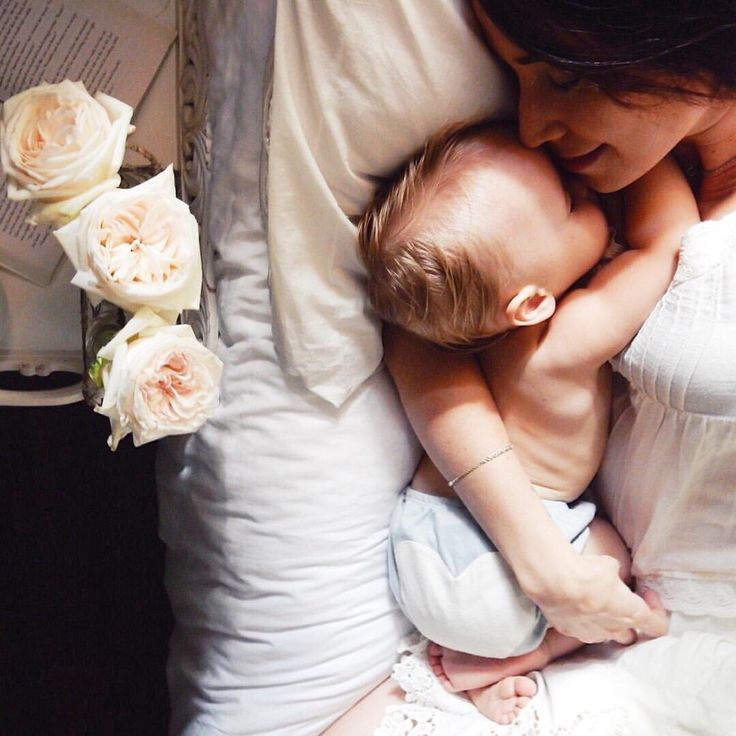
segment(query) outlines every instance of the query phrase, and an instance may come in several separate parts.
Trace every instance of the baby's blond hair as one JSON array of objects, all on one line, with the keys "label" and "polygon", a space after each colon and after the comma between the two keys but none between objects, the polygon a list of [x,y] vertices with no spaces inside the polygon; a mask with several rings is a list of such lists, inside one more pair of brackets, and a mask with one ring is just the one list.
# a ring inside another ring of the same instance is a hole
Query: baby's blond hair
[{"label": "baby's blond hair", "polygon": [[[371,205],[361,219],[359,230],[359,252],[368,272],[368,291],[371,304],[381,318],[440,345],[457,348],[474,347],[482,334],[487,341],[489,316],[495,315],[499,307],[499,286],[503,264],[494,249],[481,242],[472,220],[462,215],[469,210],[465,186],[489,152],[491,131],[504,129],[497,124],[478,123],[467,125],[457,124],[444,129],[429,139],[421,151],[413,157],[394,179],[379,189]],[[484,246],[484,258],[497,256],[498,278],[481,277],[473,252]]]}]

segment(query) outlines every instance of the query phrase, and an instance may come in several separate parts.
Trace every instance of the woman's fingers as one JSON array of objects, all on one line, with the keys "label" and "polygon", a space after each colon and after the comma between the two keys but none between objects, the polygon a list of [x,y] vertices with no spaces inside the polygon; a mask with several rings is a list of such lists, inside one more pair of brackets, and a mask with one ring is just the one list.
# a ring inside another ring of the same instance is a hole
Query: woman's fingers
[{"label": "woman's fingers", "polygon": [[635,630],[631,629],[627,629],[613,636],[613,640],[623,645],[627,646],[634,643],[637,639],[637,634]]},{"label": "woman's fingers", "polygon": [[667,633],[668,625],[668,619],[667,614],[658,597],[653,591],[646,591],[642,596],[638,596],[638,610],[631,616],[630,621],[632,628],[618,631],[612,638],[621,644],[628,645],[642,637],[656,638]]},{"label": "woman's fingers", "polygon": [[646,590],[642,596],[647,607],[642,616],[641,620],[637,622],[636,627],[640,635],[656,638],[667,633],[668,627],[668,619],[666,611],[662,605],[658,596],[654,591]]},{"label": "woman's fingers", "polygon": [[568,585],[557,599],[541,601],[535,599],[548,621],[549,625],[564,634],[586,643],[596,643],[611,640],[630,645],[639,636],[655,638],[666,633],[668,625],[667,615],[655,593],[648,592],[642,597],[633,592],[618,576],[618,563],[614,558],[603,555],[582,555],[576,559],[578,565],[566,579],[569,584],[571,579],[575,584]]},{"label": "woman's fingers", "polygon": [[654,638],[667,634],[668,624],[668,616],[657,595],[652,591],[647,591],[641,596],[628,590],[630,599],[635,602],[635,610],[621,617],[629,624],[626,628],[619,628],[622,621],[611,620],[607,631],[605,635],[601,635],[601,630],[590,625],[586,635],[580,639],[589,643],[611,640],[627,646],[633,643],[639,638],[645,637]]}]

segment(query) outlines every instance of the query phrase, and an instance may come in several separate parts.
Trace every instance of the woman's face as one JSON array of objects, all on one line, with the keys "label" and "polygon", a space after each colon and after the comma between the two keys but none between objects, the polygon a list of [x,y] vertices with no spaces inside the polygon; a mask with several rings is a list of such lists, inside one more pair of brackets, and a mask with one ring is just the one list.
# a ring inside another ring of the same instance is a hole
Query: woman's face
[{"label": "woman's face", "polygon": [[683,140],[706,129],[709,121],[709,107],[650,95],[631,96],[632,106],[622,105],[587,80],[574,78],[570,72],[542,62],[527,63],[525,50],[517,46],[501,33],[474,2],[476,12],[485,36],[497,55],[517,75],[519,91],[518,113],[520,138],[529,147],[547,146],[565,169],[582,177],[588,186],[600,192],[612,192],[627,186],[652,168]]}]

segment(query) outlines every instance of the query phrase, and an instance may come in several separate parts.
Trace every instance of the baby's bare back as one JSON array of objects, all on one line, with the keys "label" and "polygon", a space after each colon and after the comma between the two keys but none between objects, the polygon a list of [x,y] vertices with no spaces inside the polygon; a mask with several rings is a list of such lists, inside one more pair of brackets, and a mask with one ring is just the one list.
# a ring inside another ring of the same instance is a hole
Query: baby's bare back
[{"label": "baby's bare back", "polygon": [[611,377],[609,364],[585,367],[565,365],[566,361],[555,360],[550,352],[539,348],[543,326],[516,330],[481,355],[481,362],[495,400],[517,454],[532,482],[544,498],[569,501],[578,497],[590,483],[601,461],[608,433],[611,393]]},{"label": "baby's bare back", "polygon": [[[554,352],[540,347],[546,325],[518,329],[480,354],[479,360],[515,451],[532,483],[544,499],[571,501],[577,499],[590,483],[601,462],[608,434],[611,396],[611,372],[608,363],[585,367],[569,365],[572,361],[557,358]],[[455,495],[429,458],[424,455],[411,482],[415,489],[428,493],[450,496]],[[488,446],[489,454],[496,448]]]}]

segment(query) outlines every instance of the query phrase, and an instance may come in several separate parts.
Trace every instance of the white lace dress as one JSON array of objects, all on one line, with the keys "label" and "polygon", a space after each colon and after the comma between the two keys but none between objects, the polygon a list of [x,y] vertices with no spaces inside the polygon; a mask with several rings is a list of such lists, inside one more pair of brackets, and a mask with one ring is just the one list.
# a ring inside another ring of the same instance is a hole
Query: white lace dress
[{"label": "white lace dress", "polygon": [[722,220],[705,222],[691,229],[684,238],[680,262],[672,284],[635,339],[614,361],[614,367],[629,381],[628,403],[615,421],[600,476],[602,501],[614,524],[632,549],[634,573],[640,585],[656,589],[668,609],[696,616],[736,617],[736,213]]},{"label": "white lace dress", "polygon": [[589,647],[564,662],[555,663],[536,676],[540,692],[512,726],[499,726],[481,717],[468,701],[444,692],[427,667],[423,642],[408,644],[393,676],[407,693],[405,704],[389,710],[376,736],[571,736],[686,736],[729,736],[736,733],[736,217],[736,213],[718,221],[703,222],[685,235],[677,272],[669,289],[632,343],[613,362],[631,387],[618,410],[600,475],[601,500],[632,552],[634,570],[640,585],[656,589],[671,614],[670,635],[623,649],[612,646]]}]

